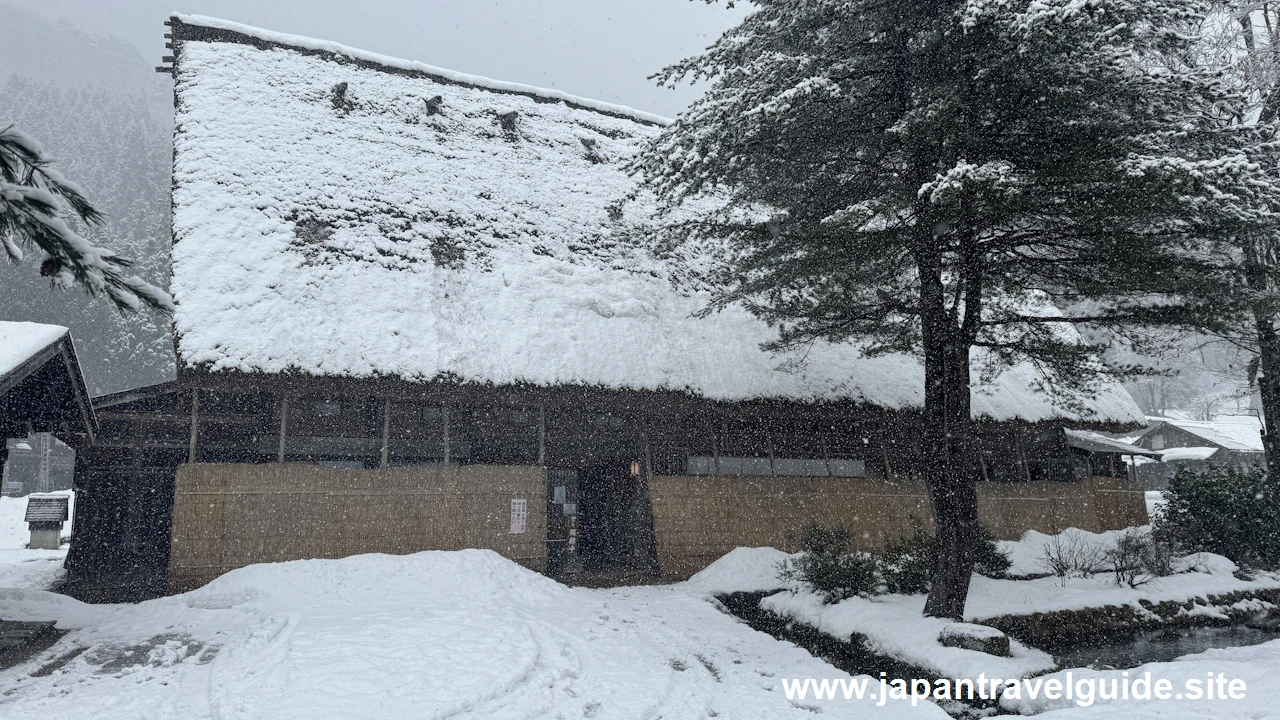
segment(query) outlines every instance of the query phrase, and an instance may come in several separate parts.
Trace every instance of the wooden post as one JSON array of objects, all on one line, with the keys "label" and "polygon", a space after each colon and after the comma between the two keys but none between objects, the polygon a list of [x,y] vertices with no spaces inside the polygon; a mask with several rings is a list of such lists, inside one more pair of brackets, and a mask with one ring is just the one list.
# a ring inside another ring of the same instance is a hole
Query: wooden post
[{"label": "wooden post", "polygon": [[1015,443],[1019,460],[1024,474],[1025,481],[1030,482],[1031,478],[1023,444],[1022,435],[1018,428],[1014,428]]},{"label": "wooden post", "polygon": [[383,419],[380,466],[384,468],[388,466],[389,452],[389,435],[391,404],[391,400],[389,397],[384,400]]},{"label": "wooden post", "polygon": [[545,403],[539,403],[538,432],[538,458],[537,462],[539,466],[546,466],[546,430]]},{"label": "wooden post", "polygon": [[279,438],[278,456],[277,461],[283,464],[285,460],[286,442],[286,431],[289,407],[289,395],[283,395],[281,402],[281,416]]},{"label": "wooden post", "polygon": [[771,434],[766,431],[766,443],[768,451],[771,475],[776,477],[777,473],[776,472],[774,452],[774,446],[773,446]]},{"label": "wooden post", "polygon": [[652,474],[652,460],[651,449],[648,430],[646,426],[644,433],[644,459],[645,463],[644,470],[644,474],[646,478],[650,477]]},{"label": "wooden post", "polygon": [[447,406],[442,405],[443,435],[443,463],[447,466],[450,462],[450,433],[449,410]]},{"label": "wooden post", "polygon": [[198,442],[198,436],[199,388],[192,388],[192,394],[190,420],[190,430],[189,445],[188,464],[193,464],[197,462]]},{"label": "wooden post", "polygon": [[824,437],[822,440],[822,445],[824,462],[824,466],[826,469],[827,477],[835,477],[831,467],[828,439]]},{"label": "wooden post", "polygon": [[717,476],[721,474],[721,448],[724,435],[727,433],[727,423],[722,420],[719,430],[716,431],[715,436],[714,460],[713,475]]}]

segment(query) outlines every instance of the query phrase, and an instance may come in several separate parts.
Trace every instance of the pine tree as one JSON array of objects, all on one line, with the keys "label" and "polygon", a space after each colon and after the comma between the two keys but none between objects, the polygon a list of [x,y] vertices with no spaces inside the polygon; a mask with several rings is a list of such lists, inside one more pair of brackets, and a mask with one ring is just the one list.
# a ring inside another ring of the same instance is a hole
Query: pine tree
[{"label": "pine tree", "polygon": [[716,306],[739,302],[780,329],[775,349],[823,339],[855,342],[867,353],[910,352],[924,364],[924,457],[939,546],[926,615],[962,617],[978,534],[970,396],[973,360],[985,374],[1015,363],[1031,363],[1067,409],[1096,389],[1108,370],[1097,359],[1102,347],[1082,341],[1074,327],[1125,329],[1172,322],[1211,326],[1225,296],[1227,268],[1214,242],[1267,221],[1272,184],[1250,153],[1257,138],[1225,121],[1243,101],[1216,76],[1190,62],[1200,4],[1174,0],[757,0],[757,11],[699,55],[654,76],[662,83],[709,79],[711,88],[634,160],[633,167],[674,218],[668,241],[706,244],[720,253]]},{"label": "pine tree", "polygon": [[[1280,329],[1280,237],[1273,228],[1259,228],[1235,234],[1238,302],[1235,325],[1218,334],[1254,356],[1248,366],[1249,384],[1259,390],[1264,424],[1262,439],[1269,474],[1280,478]],[[1203,64],[1225,68],[1227,77],[1248,100],[1234,120],[1275,142],[1280,109],[1280,6],[1239,0],[1219,0],[1204,24],[1199,46]]]},{"label": "pine tree", "polygon": [[68,221],[68,214],[89,226],[101,226],[104,217],[87,199],[82,189],[62,176],[35,140],[11,125],[0,128],[0,241],[10,262],[20,263],[31,244],[43,251],[45,258],[40,266],[40,273],[62,287],[78,286],[92,296],[104,294],[121,310],[135,311],[144,306],[166,313],[172,313],[173,302],[167,293],[134,275],[125,275],[132,261],[85,239]]},{"label": "pine tree", "polygon": [[[139,56],[140,68],[123,83],[88,86],[67,78],[34,79],[13,74],[0,88],[0,104],[7,122],[21,128],[39,128],[41,149],[56,160],[57,169],[91,191],[94,206],[106,217],[100,228],[73,221],[73,228],[94,245],[104,245],[136,261],[131,271],[160,286],[169,276],[170,219],[169,214],[170,169],[172,162],[172,129],[157,121],[148,107],[146,85],[155,75]],[[170,318],[153,312],[120,313],[112,303],[90,302],[52,287],[29,266],[0,263],[0,319],[33,321],[68,326],[77,340],[80,363],[91,395],[95,396],[167,381],[175,374]]]}]

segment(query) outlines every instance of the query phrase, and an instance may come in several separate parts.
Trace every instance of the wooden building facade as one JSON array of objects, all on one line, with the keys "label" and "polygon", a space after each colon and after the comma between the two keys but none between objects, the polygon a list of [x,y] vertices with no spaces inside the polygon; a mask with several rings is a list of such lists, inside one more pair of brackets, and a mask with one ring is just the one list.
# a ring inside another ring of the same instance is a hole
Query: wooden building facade
[{"label": "wooden building facade", "polygon": [[[103,437],[78,465],[77,533],[94,539],[71,553],[70,572],[84,594],[124,584],[141,593],[181,589],[252,561],[485,546],[552,575],[597,569],[679,577],[735,542],[779,544],[806,517],[843,522],[876,543],[928,511],[918,472],[923,369],[916,357],[866,356],[852,343],[816,343],[800,357],[762,351],[776,331],[738,306],[703,317],[710,293],[690,272],[708,258],[654,252],[645,241],[657,221],[652,199],[635,191],[625,160],[669,122],[664,118],[563,93],[501,82],[211,18],[175,15],[168,21],[175,106],[172,266],[178,381],[97,401]],[[1121,427],[1141,419],[1137,407],[1118,384],[1068,411],[1039,391],[1034,367],[1017,365],[975,392],[989,518],[1006,534],[1068,522],[1100,527],[1123,520],[1100,509],[1132,506],[1122,486],[1085,483],[1062,426]],[[872,506],[884,508],[875,528],[858,525]]]}]

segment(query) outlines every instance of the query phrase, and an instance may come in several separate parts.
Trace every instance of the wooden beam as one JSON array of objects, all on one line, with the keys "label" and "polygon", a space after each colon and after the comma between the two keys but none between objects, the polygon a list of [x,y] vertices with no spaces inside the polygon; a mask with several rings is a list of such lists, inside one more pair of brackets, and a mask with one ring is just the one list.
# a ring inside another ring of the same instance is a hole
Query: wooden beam
[{"label": "wooden beam", "polygon": [[443,436],[443,463],[447,466],[450,462],[450,433],[449,410],[448,406],[442,404]]},{"label": "wooden beam", "polygon": [[280,425],[278,454],[277,461],[283,464],[285,460],[286,438],[286,433],[289,405],[289,395],[283,395],[281,402],[281,416]]},{"label": "wooden beam", "polygon": [[190,433],[188,459],[188,464],[192,464],[197,463],[199,424],[199,388],[192,388],[192,392],[190,418]]},{"label": "wooden beam", "polygon": [[540,466],[545,466],[546,450],[546,430],[545,403],[539,403],[538,432],[538,457],[537,464]]},{"label": "wooden beam", "polygon": [[387,467],[389,458],[389,433],[391,409],[391,401],[389,397],[384,400],[383,417],[382,437],[380,461],[380,467]]},{"label": "wooden beam", "polygon": [[766,445],[767,445],[771,476],[776,476],[775,456],[774,447],[771,434],[766,430]]},{"label": "wooden beam", "polygon": [[719,428],[715,433],[713,476],[720,476],[721,468],[721,451],[723,435],[727,430],[727,425],[722,421]]}]

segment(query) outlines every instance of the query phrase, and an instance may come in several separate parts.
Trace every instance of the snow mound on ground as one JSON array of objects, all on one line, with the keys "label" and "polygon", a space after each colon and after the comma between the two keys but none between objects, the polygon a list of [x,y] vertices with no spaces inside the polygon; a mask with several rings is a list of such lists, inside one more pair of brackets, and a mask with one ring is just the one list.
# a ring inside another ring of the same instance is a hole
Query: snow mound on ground
[{"label": "snow mound on ground", "polygon": [[316,559],[252,565],[226,573],[205,586],[178,596],[192,608],[221,609],[259,605],[288,605],[292,607],[309,607],[336,603],[407,602],[457,603],[484,602],[518,593],[527,598],[537,595],[552,597],[567,591],[565,586],[515,563],[490,550],[469,549],[457,551],[430,551],[407,555],[368,554],[333,560]]},{"label": "snow mound on ground", "polygon": [[790,585],[777,577],[780,563],[797,556],[771,547],[746,548],[740,547],[732,550],[693,576],[683,584],[695,592],[710,595],[717,595],[738,592],[760,592],[785,588]]}]

